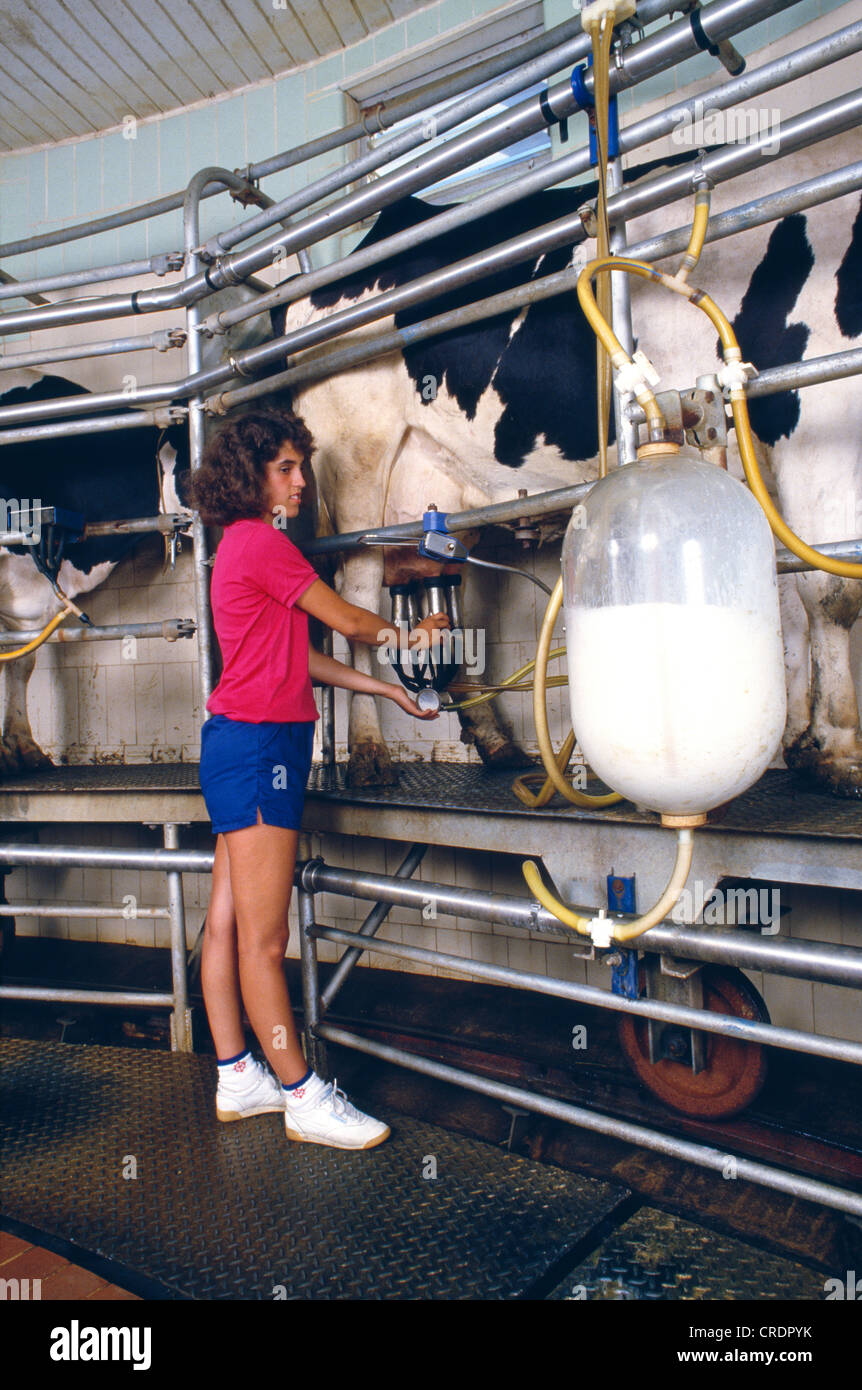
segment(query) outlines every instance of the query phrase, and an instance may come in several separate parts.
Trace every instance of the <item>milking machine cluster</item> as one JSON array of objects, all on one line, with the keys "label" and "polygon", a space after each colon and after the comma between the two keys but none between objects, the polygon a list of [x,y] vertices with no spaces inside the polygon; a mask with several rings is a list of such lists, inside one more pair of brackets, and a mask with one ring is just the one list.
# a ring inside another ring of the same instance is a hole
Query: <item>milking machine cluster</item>
[{"label": "milking machine cluster", "polygon": [[[398,635],[398,646],[391,658],[391,663],[403,685],[420,698],[416,701],[423,710],[436,709],[440,703],[437,693],[446,689],[457,673],[461,663],[458,653],[463,626],[460,599],[461,575],[442,574],[431,578],[390,586],[392,623]],[[417,552],[424,558],[450,563],[466,561],[467,553],[461,542],[447,532],[445,515],[432,506],[425,513],[423,519],[423,537]],[[450,630],[433,634],[433,640],[421,646],[409,647],[406,635],[424,618],[434,613],[448,614]]]}]

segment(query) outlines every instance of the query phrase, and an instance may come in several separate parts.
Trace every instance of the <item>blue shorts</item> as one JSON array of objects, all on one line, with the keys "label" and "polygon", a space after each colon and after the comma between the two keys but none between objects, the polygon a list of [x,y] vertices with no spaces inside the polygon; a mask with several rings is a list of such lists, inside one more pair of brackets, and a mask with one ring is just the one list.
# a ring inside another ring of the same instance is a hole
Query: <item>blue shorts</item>
[{"label": "blue shorts", "polygon": [[257,825],[259,808],[262,823],[298,831],[301,827],[306,785],[311,765],[315,721],[250,723],[237,721],[222,715],[213,715],[204,723],[201,736],[200,783],[215,835]]}]

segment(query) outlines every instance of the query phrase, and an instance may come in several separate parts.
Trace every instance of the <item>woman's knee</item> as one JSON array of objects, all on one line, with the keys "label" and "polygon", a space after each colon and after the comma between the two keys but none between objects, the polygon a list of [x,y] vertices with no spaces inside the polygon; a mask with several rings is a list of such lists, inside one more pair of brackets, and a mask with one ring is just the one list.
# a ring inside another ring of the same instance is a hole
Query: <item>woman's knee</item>
[{"label": "woman's knee", "polygon": [[241,966],[243,961],[276,965],[280,968],[286,952],[289,940],[289,930],[286,922],[284,925],[250,931],[240,932],[238,936],[238,949]]}]

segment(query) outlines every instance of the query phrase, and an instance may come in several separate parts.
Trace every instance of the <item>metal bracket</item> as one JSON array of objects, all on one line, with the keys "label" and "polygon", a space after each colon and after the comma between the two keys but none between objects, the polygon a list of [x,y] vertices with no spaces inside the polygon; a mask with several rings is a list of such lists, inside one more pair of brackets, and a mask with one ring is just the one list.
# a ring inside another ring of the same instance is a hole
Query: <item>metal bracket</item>
[{"label": "metal bracket", "polygon": [[256,180],[249,180],[248,175],[248,169],[243,170],[235,169],[234,173],[245,180],[247,186],[242,189],[229,189],[231,199],[244,207],[254,204],[261,207],[265,206],[266,200]]},{"label": "metal bracket", "polygon": [[430,504],[423,515],[423,536],[418,548],[419,555],[436,560],[448,562],[463,561],[467,559],[468,553],[462,542],[448,532],[446,524],[447,520],[446,514],[439,511],[435,504]]},{"label": "metal bracket", "polygon": [[720,387],[716,381],[715,388],[700,386],[681,393],[683,421],[687,441],[701,449],[727,447],[727,415]]},{"label": "metal bracket", "polygon": [[512,1117],[508,1136],[505,1142],[507,1151],[511,1152],[513,1143],[515,1142],[516,1131],[518,1127],[519,1121],[529,1119],[533,1112],[527,1111],[514,1106],[503,1104],[501,1108]]},{"label": "metal bracket", "polygon": [[177,252],[159,253],[150,258],[150,264],[151,272],[160,277],[168,273],[182,271],[185,259],[183,252]]},{"label": "metal bracket", "polygon": [[185,424],[188,418],[188,408],[179,406],[171,406],[154,411],[154,419],[157,428],[161,430],[167,429],[176,424]]},{"label": "metal bracket", "polygon": [[[671,958],[649,956],[645,958],[647,997],[703,1010],[704,1005],[702,966],[694,962],[675,961]],[[649,1057],[652,1063],[669,1060],[689,1066],[696,1075],[706,1066],[706,1035],[702,1032],[650,1018],[647,1022]],[[669,968],[665,969],[665,960],[669,960]]]},{"label": "metal bracket", "polygon": [[153,335],[153,345],[161,352],[183,347],[186,341],[187,335],[183,329],[173,328],[174,329],[156,331]]},{"label": "metal bracket", "polygon": [[172,642],[186,638],[191,638],[196,634],[197,628],[194,620],[186,618],[164,620],[162,624],[162,634],[165,640]]}]

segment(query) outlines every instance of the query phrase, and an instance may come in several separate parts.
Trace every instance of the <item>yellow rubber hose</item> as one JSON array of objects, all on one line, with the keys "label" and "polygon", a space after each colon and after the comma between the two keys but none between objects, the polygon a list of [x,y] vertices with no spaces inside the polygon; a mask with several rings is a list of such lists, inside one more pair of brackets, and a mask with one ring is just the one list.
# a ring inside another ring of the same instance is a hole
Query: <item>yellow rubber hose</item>
[{"label": "yellow rubber hose", "polygon": [[[613,941],[621,944],[631,941],[665,919],[680,897],[690,870],[693,854],[693,832],[689,827],[677,830],[677,847],[674,867],[666,889],[658,901],[650,911],[630,921],[612,923],[610,934]],[[531,892],[536,900],[559,920],[582,934],[592,936],[596,919],[590,919],[575,912],[560,901],[544,886],[536,862],[528,860],[522,866],[524,877]]]},{"label": "yellow rubber hose", "polygon": [[19,658],[40,647],[49,637],[70,612],[77,611],[69,601],[61,612],[54,616],[38,636],[20,648],[7,652],[0,652],[0,662],[10,661]]},{"label": "yellow rubber hose", "polygon": [[[708,316],[720,335],[726,364],[741,363],[741,351],[729,321],[709,295],[655,269],[648,264],[619,257],[609,257],[600,262],[591,262],[582,271],[577,284],[579,300],[588,321],[607,346],[615,367],[632,366],[610,326],[601,317],[590,284],[591,277],[607,268],[618,269],[664,286],[691,302]],[[775,535],[792,553],[814,568],[844,578],[862,578],[862,564],[834,559],[809,546],[791,530],[775,507],[767,491],[757,464],[744,389],[740,384],[730,389],[730,399],[742,464],[749,487],[764,512]],[[652,392],[645,386],[634,393],[646,412],[650,426],[656,413],[661,414]]]},{"label": "yellow rubber hose", "polygon": [[615,792],[595,796],[576,791],[564,777],[555,757],[549,734],[547,718],[545,677],[554,625],[562,605],[563,584],[561,576],[557,581],[547,606],[541,629],[537,648],[533,692],[533,711],[540,753],[545,770],[553,786],[570,802],[584,808],[598,808],[611,805],[623,800],[622,796]]}]

